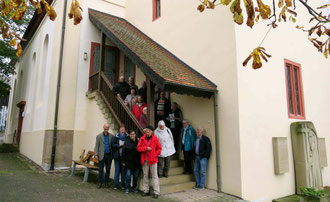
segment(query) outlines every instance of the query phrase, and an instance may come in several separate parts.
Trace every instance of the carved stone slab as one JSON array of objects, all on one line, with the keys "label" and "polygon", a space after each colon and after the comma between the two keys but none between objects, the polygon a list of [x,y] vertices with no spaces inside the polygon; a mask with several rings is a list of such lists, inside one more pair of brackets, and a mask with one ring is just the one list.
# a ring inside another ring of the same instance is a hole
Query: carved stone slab
[{"label": "carved stone slab", "polygon": [[275,174],[283,174],[289,172],[289,166],[288,149],[287,138],[285,137],[273,137],[272,139],[273,143],[273,147],[274,163]]},{"label": "carved stone slab", "polygon": [[327,159],[326,146],[325,138],[318,138],[319,144],[320,160],[320,164],[321,168],[327,167],[328,165]]},{"label": "carved stone slab", "polygon": [[293,148],[294,163],[295,167],[296,186],[296,190],[299,195],[300,191],[300,187],[312,187],[316,189],[320,189],[322,185],[322,179],[320,162],[319,147],[317,135],[316,130],[312,122],[296,122],[291,124],[291,133]]}]

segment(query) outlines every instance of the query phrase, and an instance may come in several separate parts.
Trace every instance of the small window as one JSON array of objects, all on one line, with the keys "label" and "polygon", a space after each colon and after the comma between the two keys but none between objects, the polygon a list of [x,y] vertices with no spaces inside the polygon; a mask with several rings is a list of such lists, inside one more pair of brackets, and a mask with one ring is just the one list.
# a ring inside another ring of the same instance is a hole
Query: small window
[{"label": "small window", "polygon": [[290,118],[301,119],[305,119],[304,101],[301,74],[301,65],[297,63],[292,62],[288,60],[285,60],[285,75],[286,81],[287,97],[288,113],[288,117]]},{"label": "small window", "polygon": [[161,16],[161,0],[153,0],[153,21],[157,19]]}]

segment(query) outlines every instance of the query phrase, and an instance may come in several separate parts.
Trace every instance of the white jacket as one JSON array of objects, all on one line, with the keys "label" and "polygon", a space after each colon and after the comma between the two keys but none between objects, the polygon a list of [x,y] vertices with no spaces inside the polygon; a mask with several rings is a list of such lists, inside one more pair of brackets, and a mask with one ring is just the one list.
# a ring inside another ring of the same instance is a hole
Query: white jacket
[{"label": "white jacket", "polygon": [[164,130],[160,130],[159,127],[154,131],[154,135],[158,138],[160,143],[162,147],[162,150],[160,155],[158,156],[161,157],[167,157],[173,155],[176,151],[174,146],[174,142],[172,134],[170,129],[165,126]]}]

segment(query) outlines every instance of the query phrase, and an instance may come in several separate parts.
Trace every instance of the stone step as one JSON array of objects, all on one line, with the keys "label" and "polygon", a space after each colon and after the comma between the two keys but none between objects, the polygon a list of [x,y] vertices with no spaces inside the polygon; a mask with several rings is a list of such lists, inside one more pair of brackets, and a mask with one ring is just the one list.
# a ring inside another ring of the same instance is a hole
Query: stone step
[{"label": "stone step", "polygon": [[171,160],[179,160],[179,155],[180,154],[176,153],[175,154],[171,156]]},{"label": "stone step", "polygon": [[174,175],[178,175],[183,173],[184,171],[184,167],[173,167],[169,169],[169,174],[170,176]]},{"label": "stone step", "polygon": [[189,181],[191,182],[179,183],[170,184],[162,185],[160,187],[160,193],[162,194],[169,193],[173,193],[187,190],[192,189],[195,185],[196,183],[193,181]]},{"label": "stone step", "polygon": [[160,185],[163,185],[177,183],[183,183],[191,181],[194,181],[194,176],[192,175],[185,175],[181,174],[179,175],[174,175],[170,176],[167,178],[163,177],[158,179],[160,180],[159,181]]},{"label": "stone step", "polygon": [[170,168],[174,167],[178,167],[183,166],[183,161],[181,160],[171,160],[170,164]]}]

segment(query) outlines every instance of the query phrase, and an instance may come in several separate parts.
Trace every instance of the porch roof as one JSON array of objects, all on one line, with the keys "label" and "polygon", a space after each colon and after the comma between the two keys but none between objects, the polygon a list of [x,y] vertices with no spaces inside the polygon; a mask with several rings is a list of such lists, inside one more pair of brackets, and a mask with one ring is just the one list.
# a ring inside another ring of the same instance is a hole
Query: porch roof
[{"label": "porch roof", "polygon": [[124,19],[91,9],[89,9],[89,18],[112,42],[144,72],[149,79],[159,87],[163,89],[182,94],[186,94],[205,97],[210,97],[216,90],[217,86],[164,48],[146,35],[137,28]]}]

